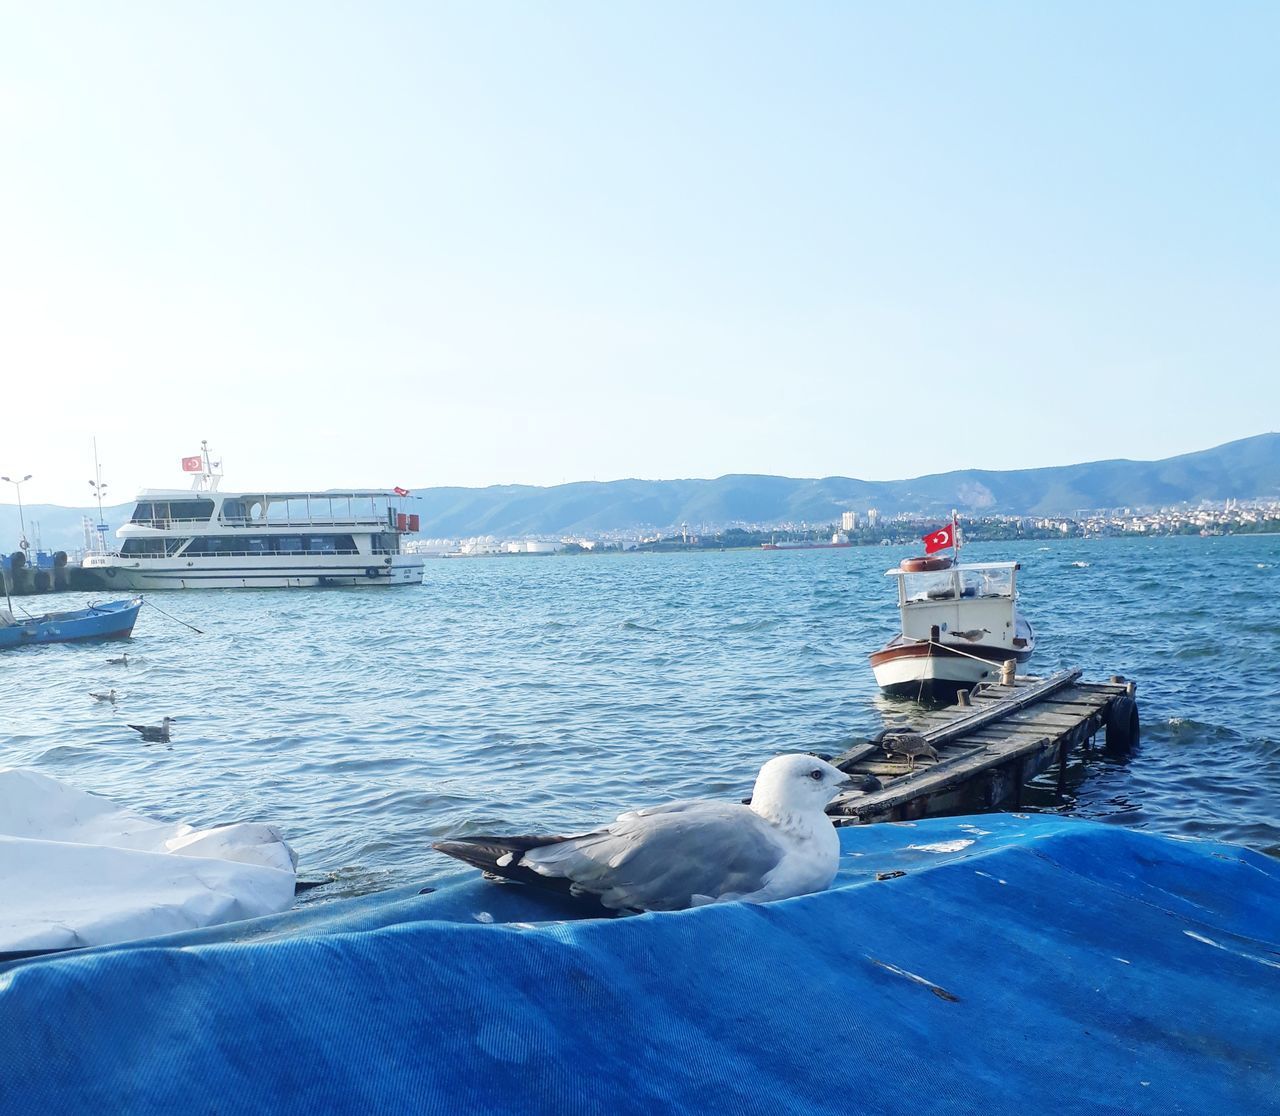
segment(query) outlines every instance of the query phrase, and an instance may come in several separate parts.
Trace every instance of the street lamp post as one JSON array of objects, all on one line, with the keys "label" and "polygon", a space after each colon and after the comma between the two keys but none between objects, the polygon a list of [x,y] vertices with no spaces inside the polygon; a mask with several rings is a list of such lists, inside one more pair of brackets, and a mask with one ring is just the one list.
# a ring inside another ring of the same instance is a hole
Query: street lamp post
[{"label": "street lamp post", "polygon": [[107,482],[96,482],[91,479],[88,483],[95,490],[95,494],[99,510],[99,521],[101,521],[103,516],[102,501],[108,487]]},{"label": "street lamp post", "polygon": [[17,497],[20,519],[20,528],[21,532],[20,547],[24,551],[28,549],[29,545],[25,535],[25,525],[21,495],[21,485],[33,477],[29,474],[18,480],[14,480],[7,476],[0,476],[0,480],[13,484],[17,491]]}]

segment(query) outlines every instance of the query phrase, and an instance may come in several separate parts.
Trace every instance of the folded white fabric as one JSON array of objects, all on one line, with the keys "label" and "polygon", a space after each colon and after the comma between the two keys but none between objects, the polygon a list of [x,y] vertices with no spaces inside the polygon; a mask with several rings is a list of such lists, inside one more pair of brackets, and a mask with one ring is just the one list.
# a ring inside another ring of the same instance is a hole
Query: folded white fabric
[{"label": "folded white fabric", "polygon": [[241,823],[201,830],[182,822],[166,823],[143,817],[46,775],[28,769],[0,768],[0,952],[65,948],[112,943],[276,913],[288,908],[293,901],[297,856],[273,825]]}]

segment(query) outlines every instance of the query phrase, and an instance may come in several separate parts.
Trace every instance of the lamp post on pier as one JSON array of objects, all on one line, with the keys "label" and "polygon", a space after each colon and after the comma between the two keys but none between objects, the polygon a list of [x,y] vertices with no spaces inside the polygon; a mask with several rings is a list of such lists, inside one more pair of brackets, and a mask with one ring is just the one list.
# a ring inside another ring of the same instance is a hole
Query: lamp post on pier
[{"label": "lamp post on pier", "polygon": [[21,485],[32,478],[31,473],[18,480],[14,480],[7,476],[0,476],[0,480],[13,484],[17,491],[17,498],[19,511],[21,536],[20,541],[20,548],[24,551],[30,547],[25,535],[25,525],[21,495]]}]

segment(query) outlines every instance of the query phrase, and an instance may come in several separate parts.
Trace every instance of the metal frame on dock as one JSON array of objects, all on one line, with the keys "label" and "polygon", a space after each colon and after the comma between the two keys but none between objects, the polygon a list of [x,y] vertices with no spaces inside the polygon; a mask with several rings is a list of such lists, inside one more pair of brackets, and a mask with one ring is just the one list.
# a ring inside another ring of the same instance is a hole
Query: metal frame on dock
[{"label": "metal frame on dock", "polygon": [[1015,678],[1011,684],[984,684],[955,706],[913,715],[914,728],[939,755],[935,761],[894,762],[879,741],[866,741],[833,758],[832,763],[851,774],[874,775],[883,785],[869,792],[846,792],[827,806],[837,825],[903,820],[990,808],[1012,799],[1015,807],[1020,806],[1023,785],[1057,761],[1059,794],[1064,789],[1067,760],[1072,747],[1084,747],[1100,729],[1106,729],[1108,748],[1126,751],[1137,738],[1136,684],[1117,677],[1106,683],[1080,682],[1082,671],[1073,669],[1046,678],[1029,676]]}]

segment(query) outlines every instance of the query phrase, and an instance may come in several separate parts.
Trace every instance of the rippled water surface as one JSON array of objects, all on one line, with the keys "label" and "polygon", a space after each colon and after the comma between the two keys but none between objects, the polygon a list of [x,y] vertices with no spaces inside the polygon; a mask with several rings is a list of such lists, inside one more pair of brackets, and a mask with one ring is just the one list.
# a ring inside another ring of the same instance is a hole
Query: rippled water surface
[{"label": "rippled water surface", "polygon": [[[763,759],[783,750],[839,751],[853,735],[874,731],[890,706],[879,697],[865,657],[897,630],[896,596],[883,571],[906,552],[888,548],[430,561],[421,589],[156,593],[153,603],[201,630],[199,635],[145,607],[129,644],[54,645],[0,653],[0,764],[29,765],[143,812],[202,825],[249,819],[278,822],[300,855],[300,876],[334,881],[310,894],[308,902],[415,881],[456,865],[428,848],[440,835],[486,831],[558,831],[610,818],[625,807],[693,795],[743,797]],[[1039,795],[1042,807],[1170,833],[1210,836],[1280,853],[1280,537],[1252,537],[973,545],[967,558],[1021,560],[1021,606],[1037,627],[1036,674],[1079,665],[1095,680],[1119,673],[1139,681],[1142,746],[1124,761],[1093,758],[1073,770],[1066,804]],[[155,722],[166,713],[177,718],[172,746],[143,746],[125,722]],[[81,604],[83,594],[15,600],[33,611]],[[87,696],[112,686],[119,694],[114,708]],[[127,647],[128,668],[105,662]]]}]

